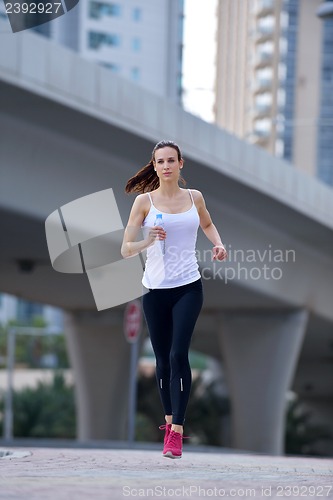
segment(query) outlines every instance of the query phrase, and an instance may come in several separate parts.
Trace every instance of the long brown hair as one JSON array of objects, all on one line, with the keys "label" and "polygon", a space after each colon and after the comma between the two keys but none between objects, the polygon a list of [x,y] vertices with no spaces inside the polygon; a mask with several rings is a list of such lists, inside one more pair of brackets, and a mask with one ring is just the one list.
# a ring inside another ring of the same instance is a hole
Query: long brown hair
[{"label": "long brown hair", "polygon": [[[158,188],[160,184],[159,179],[154,170],[155,152],[159,149],[166,147],[171,147],[177,151],[178,161],[182,161],[182,157],[180,149],[178,145],[172,141],[166,140],[162,140],[156,144],[152,152],[151,160],[132,177],[127,181],[125,188],[125,193],[130,193],[134,192],[141,193],[149,192]],[[183,186],[186,186],[186,181],[181,175],[179,179]]]}]

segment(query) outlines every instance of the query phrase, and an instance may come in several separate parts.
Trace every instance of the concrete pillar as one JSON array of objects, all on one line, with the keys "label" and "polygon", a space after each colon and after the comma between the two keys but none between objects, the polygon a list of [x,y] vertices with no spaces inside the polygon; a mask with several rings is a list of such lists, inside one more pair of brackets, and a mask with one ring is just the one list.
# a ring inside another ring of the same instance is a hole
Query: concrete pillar
[{"label": "concrete pillar", "polygon": [[278,312],[260,311],[239,311],[222,313],[219,317],[219,336],[221,344],[225,371],[231,399],[232,423],[232,446],[239,449],[274,454],[282,454],[284,450],[284,431],[286,400],[286,392],[291,386],[307,323],[308,314],[305,310],[293,312],[287,311]]},{"label": "concrete pillar", "polygon": [[[78,424],[77,434],[78,440],[101,439],[127,439],[127,417],[129,386],[130,356],[130,345],[126,340],[123,333],[123,312],[119,310],[109,310],[101,312],[85,312],[67,313],[65,319],[65,328],[67,341],[76,391],[76,400]],[[143,337],[141,334],[140,343]]]}]

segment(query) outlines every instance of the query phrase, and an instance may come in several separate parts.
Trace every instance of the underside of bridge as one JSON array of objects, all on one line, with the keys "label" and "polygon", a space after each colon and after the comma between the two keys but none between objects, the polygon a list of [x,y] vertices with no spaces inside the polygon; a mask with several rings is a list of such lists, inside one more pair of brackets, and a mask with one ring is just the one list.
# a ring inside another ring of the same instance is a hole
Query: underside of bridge
[{"label": "underside of bridge", "polygon": [[[198,237],[199,263],[203,279],[205,303],[193,337],[193,347],[221,361],[226,374],[232,406],[232,447],[275,454],[283,452],[284,422],[287,390],[294,389],[314,411],[314,421],[326,421],[333,433],[333,389],[327,382],[333,376],[333,311],[331,307],[333,231],[288,206],[207,165],[205,159],[187,149],[184,175],[189,187],[202,190],[213,219],[230,249],[261,251],[269,248],[294,249],[297,257],[293,262],[280,261],[281,280],[250,277],[252,262],[241,262],[245,270],[227,281],[226,263],[215,268],[205,251],[212,247],[201,231]],[[92,113],[85,113],[22,88],[0,80],[1,174],[0,199],[0,291],[27,299],[60,307],[66,311],[66,334],[75,377],[78,414],[78,439],[124,439],[126,435],[127,394],[130,350],[122,331],[123,305],[98,313],[86,274],[56,273],[51,265],[45,237],[45,220],[49,214],[63,205],[83,196],[112,187],[124,226],[134,197],[123,194],[126,180],[147,162],[154,143],[162,137],[162,131],[146,136],[142,133],[107,123]],[[230,269],[237,270],[238,262],[232,262]],[[321,288],[313,289],[317,281]]]}]

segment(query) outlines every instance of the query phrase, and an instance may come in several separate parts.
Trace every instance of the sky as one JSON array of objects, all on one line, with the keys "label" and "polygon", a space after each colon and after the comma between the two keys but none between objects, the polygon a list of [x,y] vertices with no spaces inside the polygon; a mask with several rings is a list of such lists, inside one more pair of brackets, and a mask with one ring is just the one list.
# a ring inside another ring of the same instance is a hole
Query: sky
[{"label": "sky", "polygon": [[217,0],[185,0],[184,7],[185,12],[184,35],[183,70],[183,78],[184,96],[183,101],[185,109],[207,121],[213,121],[213,111],[214,97],[213,93],[215,73],[215,59],[216,47],[215,43],[216,29],[216,16]]}]

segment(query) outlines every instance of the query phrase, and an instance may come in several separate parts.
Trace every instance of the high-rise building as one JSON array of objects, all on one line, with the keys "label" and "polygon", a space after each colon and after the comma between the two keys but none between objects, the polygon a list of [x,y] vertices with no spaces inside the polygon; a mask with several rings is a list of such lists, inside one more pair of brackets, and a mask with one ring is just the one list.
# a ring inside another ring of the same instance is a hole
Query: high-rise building
[{"label": "high-rise building", "polygon": [[320,107],[317,134],[318,132],[317,147],[317,160],[318,164],[317,168],[318,176],[325,182],[333,186],[333,0],[325,0],[317,11],[317,15],[322,19],[323,26],[322,47],[322,57],[320,71]]},{"label": "high-rise building", "polygon": [[147,89],[181,104],[182,74],[183,31],[184,8],[183,0],[80,0],[76,7],[60,17],[32,29],[77,52],[87,59],[98,62],[121,76],[136,82]]},{"label": "high-rise building", "polygon": [[333,185],[333,131],[333,22],[331,17],[321,21],[316,14],[323,0],[219,0],[218,13],[217,57],[215,119],[216,123],[229,131],[290,161],[298,167]]}]

